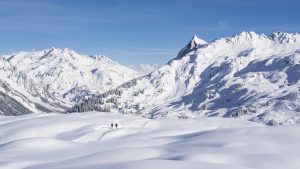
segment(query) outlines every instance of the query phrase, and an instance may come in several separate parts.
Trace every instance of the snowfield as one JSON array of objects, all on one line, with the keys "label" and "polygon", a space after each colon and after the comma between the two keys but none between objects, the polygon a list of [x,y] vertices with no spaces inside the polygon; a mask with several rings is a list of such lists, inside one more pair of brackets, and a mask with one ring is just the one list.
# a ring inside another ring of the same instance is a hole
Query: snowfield
[{"label": "snowfield", "polygon": [[[300,129],[299,125],[289,126],[268,126],[244,120],[217,117],[189,119],[166,118],[162,119],[149,119],[117,113],[89,112],[80,114],[32,114],[14,117],[0,116],[0,169],[56,169],[60,168],[69,169],[142,169],[165,168],[176,169],[230,169],[264,169],[268,168],[277,169],[300,169]],[[119,123],[119,129],[110,128],[110,123]]]}]

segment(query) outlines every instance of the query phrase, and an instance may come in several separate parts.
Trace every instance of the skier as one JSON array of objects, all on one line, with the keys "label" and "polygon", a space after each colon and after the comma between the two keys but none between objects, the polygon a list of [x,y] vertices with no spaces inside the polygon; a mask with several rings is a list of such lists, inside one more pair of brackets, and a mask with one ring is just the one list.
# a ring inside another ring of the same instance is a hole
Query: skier
[{"label": "skier", "polygon": [[115,125],[115,128],[119,127],[118,126],[117,122]]},{"label": "skier", "polygon": [[114,124],[112,122],[111,124],[111,128],[113,128]]}]

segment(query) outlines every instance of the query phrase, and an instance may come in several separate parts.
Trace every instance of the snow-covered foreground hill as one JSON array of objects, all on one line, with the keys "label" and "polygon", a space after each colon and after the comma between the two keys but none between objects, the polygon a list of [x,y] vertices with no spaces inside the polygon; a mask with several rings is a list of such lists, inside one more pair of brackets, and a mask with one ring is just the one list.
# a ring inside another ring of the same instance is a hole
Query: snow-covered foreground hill
[{"label": "snow-covered foreground hill", "polygon": [[[282,126],[270,127],[252,122],[234,119],[216,118],[180,119],[148,119],[116,113],[89,112],[81,114],[35,114],[13,117],[0,116],[0,168],[7,169],[55,169],[72,169],[76,168],[93,169],[103,168],[108,169],[151,169],[155,168],[186,169],[228,169],[264,169],[268,168],[277,169],[295,169],[300,168],[300,136],[299,132],[300,126]],[[110,128],[110,123],[119,123],[119,129]]]}]

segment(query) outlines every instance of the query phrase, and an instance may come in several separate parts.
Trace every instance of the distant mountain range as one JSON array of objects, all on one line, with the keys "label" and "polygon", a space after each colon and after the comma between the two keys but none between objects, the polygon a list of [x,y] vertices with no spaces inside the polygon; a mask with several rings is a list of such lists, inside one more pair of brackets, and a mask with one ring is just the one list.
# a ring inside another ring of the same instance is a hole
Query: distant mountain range
[{"label": "distant mountain range", "polygon": [[[43,51],[23,52],[16,53],[11,55],[7,55],[1,59],[0,73],[2,82],[5,87],[1,87],[0,91],[2,91],[3,99],[0,99],[5,103],[11,101],[4,101],[4,95],[9,96],[14,100],[19,95],[26,94],[28,97],[22,99],[18,99],[20,103],[19,105],[24,105],[33,111],[30,112],[54,112],[58,111],[63,112],[69,107],[82,100],[88,95],[92,93],[97,94],[107,91],[131,79],[139,76],[139,73],[131,69],[117,63],[104,56],[93,56],[81,55],[69,49],[60,49],[52,48]],[[9,115],[24,114],[21,110],[17,113],[13,113],[7,108],[4,110],[0,109],[1,114]],[[47,110],[44,108],[40,109],[35,104],[37,104],[50,106]],[[13,91],[20,94],[13,94]],[[28,99],[32,96],[34,99]],[[54,108],[49,105],[53,104]],[[34,100],[34,104],[30,103]],[[16,106],[8,106],[12,108]]]},{"label": "distant mountain range", "polygon": [[165,117],[190,118],[201,116],[217,116],[246,119],[271,125],[286,124],[293,124],[299,122],[300,108],[300,34],[276,32],[269,36],[252,32],[243,32],[230,37],[220,38],[208,43],[195,36],[191,40],[178,54],[175,58],[171,60],[165,65],[154,67],[152,72],[145,75],[117,63],[104,56],[91,56],[81,55],[69,49],[60,50],[55,48],[37,52],[22,52],[7,56],[0,60],[0,104],[10,105],[0,109],[0,113],[6,115],[16,115],[41,112],[78,112],[94,110],[105,111],[118,111],[122,113],[142,115],[151,118]]}]

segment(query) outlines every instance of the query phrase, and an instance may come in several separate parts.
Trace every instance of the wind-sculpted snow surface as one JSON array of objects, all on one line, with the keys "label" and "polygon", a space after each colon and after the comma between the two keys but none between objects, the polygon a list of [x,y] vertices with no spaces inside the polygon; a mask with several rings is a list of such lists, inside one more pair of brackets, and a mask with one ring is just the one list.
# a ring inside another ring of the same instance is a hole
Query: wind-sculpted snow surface
[{"label": "wind-sculpted snow surface", "polygon": [[184,118],[195,117],[199,115],[231,117],[236,118],[243,118],[254,121],[258,121],[270,125],[293,124],[298,122],[300,110],[300,35],[280,32],[276,32],[269,36],[252,32],[243,32],[232,37],[222,38],[208,43],[194,36],[190,43],[179,52],[178,56],[167,64],[162,66],[157,70],[145,76],[133,80],[118,87],[113,91],[121,91],[117,94],[107,94],[100,96],[101,104],[124,113],[141,114],[150,118],[176,116],[180,118]]},{"label": "wind-sculpted snow surface", "polygon": [[[0,116],[0,169],[51,169],[55,168],[72,169],[76,168],[93,169],[103,168],[108,169],[151,169],[155,168],[174,169],[197,169],[201,168],[206,169],[264,169],[268,168],[277,169],[293,169],[300,168],[300,147],[298,146],[300,141],[299,125],[270,127],[243,120],[213,117],[209,118],[185,119],[170,118],[166,119],[150,119],[134,116],[124,115],[117,113],[88,112],[80,114],[35,114],[13,117]],[[119,123],[119,128],[111,128],[109,123]]]}]

